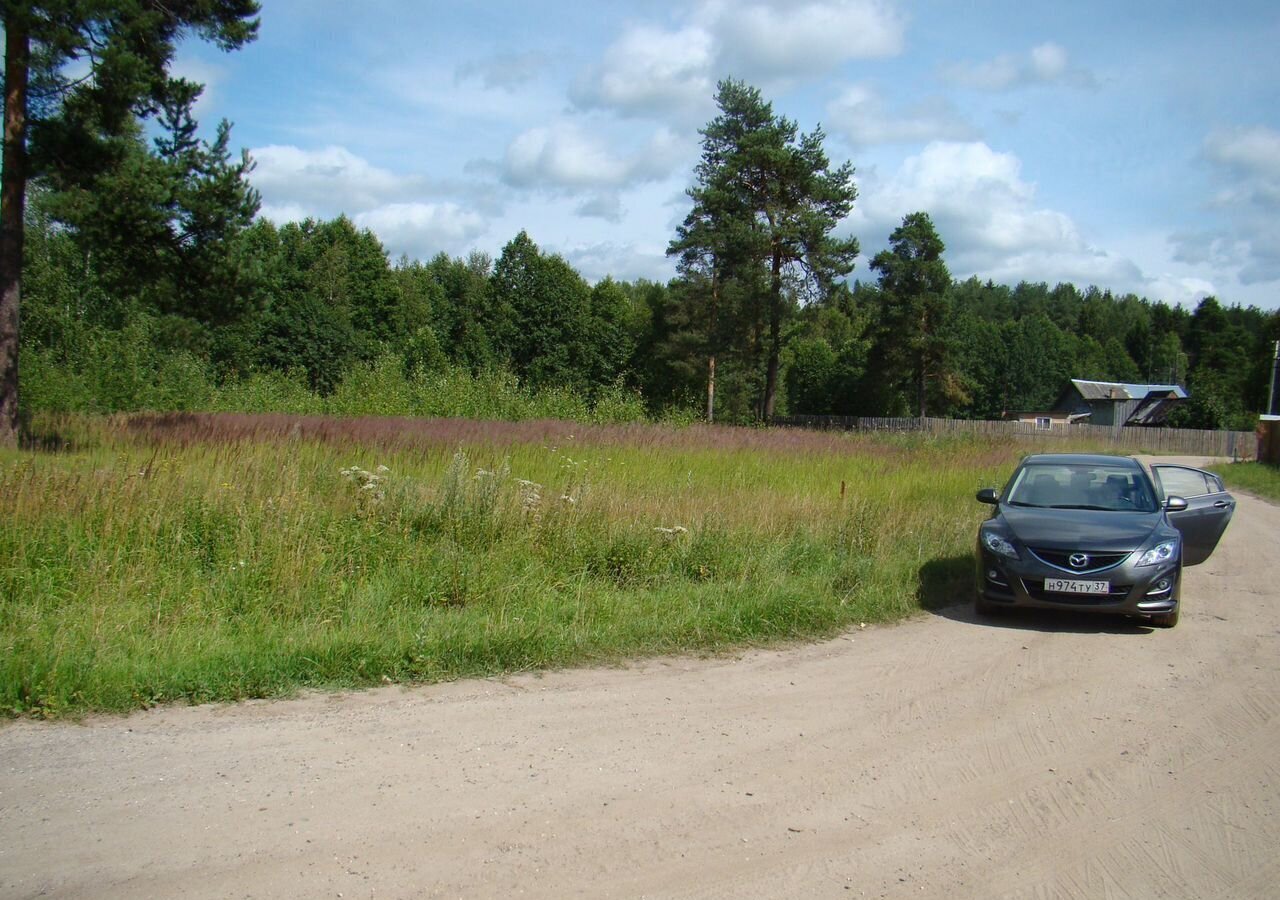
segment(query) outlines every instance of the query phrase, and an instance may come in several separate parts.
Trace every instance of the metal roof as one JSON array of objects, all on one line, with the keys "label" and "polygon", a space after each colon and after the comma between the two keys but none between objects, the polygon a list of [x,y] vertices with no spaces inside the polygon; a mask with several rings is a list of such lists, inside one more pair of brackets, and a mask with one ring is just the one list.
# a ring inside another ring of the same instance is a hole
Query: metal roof
[{"label": "metal roof", "polygon": [[1072,379],[1071,382],[1085,400],[1110,400],[1119,401],[1144,399],[1152,394],[1171,394],[1180,399],[1185,399],[1189,396],[1181,386],[1174,384],[1145,384],[1102,382],[1079,379]]}]

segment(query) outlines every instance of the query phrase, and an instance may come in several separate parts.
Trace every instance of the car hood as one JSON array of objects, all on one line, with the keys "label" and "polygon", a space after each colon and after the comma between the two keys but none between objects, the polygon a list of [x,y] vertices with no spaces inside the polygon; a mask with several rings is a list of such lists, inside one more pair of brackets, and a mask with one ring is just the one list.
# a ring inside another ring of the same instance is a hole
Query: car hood
[{"label": "car hood", "polygon": [[1010,507],[1001,505],[1000,515],[1018,541],[1028,546],[1054,549],[1094,551],[1126,551],[1136,549],[1144,543],[1164,519],[1160,510],[1151,513]]}]

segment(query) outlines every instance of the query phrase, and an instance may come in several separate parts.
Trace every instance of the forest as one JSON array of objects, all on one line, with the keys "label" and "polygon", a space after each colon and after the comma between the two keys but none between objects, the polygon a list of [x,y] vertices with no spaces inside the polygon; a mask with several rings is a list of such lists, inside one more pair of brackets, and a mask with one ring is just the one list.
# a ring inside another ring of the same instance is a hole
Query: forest
[{"label": "forest", "polygon": [[[28,232],[23,311],[22,392],[31,409],[50,411],[231,408],[268,412],[302,393],[324,398],[357,373],[389,367],[409,382],[443,374],[512,376],[532,393],[559,388],[591,402],[620,388],[640,401],[649,417],[705,415],[709,336],[705,284],[687,275],[663,283],[604,280],[591,286],[562,257],[542,251],[527,233],[516,234],[495,260],[483,254],[391,262],[376,236],[344,219],[275,225],[261,218],[248,223],[217,248],[218,258],[191,263],[159,253],[146,257],[144,269],[98,236],[129,232],[69,227],[45,212],[55,196],[38,193]],[[1179,424],[1200,428],[1248,428],[1264,404],[1277,315],[1205,299],[1193,310],[1089,287],[1021,283],[1013,287],[972,279],[948,283],[935,300],[936,329],[926,338],[935,358],[925,386],[928,415],[986,419],[1051,405],[1069,378],[1184,384],[1192,395]],[[840,283],[806,303],[792,293],[784,297],[778,414],[914,415],[919,394],[892,296],[878,281]],[[749,290],[722,293],[715,419],[728,422],[759,421],[768,369],[767,322]],[[206,282],[190,277],[200,267],[220,274]],[[253,379],[271,389],[234,393]]]},{"label": "forest", "polygon": [[[497,255],[392,260],[376,235],[345,217],[278,224],[261,217],[248,153],[232,154],[230,122],[204,139],[192,111],[201,86],[166,75],[164,54],[152,59],[107,26],[86,19],[82,30],[28,36],[37,50],[27,67],[42,99],[25,108],[30,145],[6,141],[5,316],[21,317],[0,349],[7,410],[19,394],[23,413],[154,409],[336,409],[325,401],[347,387],[341,411],[439,412],[429,404],[359,403],[353,384],[379,383],[423,397],[444,380],[484,392],[499,382],[531,399],[549,392],[591,408],[605,400],[622,414],[749,423],[784,414],[925,415],[988,419],[1049,406],[1070,378],[1182,384],[1192,396],[1173,424],[1199,428],[1249,428],[1267,402],[1272,342],[1280,338],[1280,313],[1204,298],[1194,310],[1097,286],[953,279],[945,263],[945,242],[925,210],[908,213],[874,259],[859,258],[859,240],[839,230],[858,197],[853,167],[828,160],[821,128],[803,134],[750,85],[727,79],[717,87],[718,115],[701,130],[703,154],[691,177],[690,212],[668,244],[678,274],[666,283],[604,279],[592,285],[564,258],[537,245],[537,222],[512,237]],[[184,27],[207,30],[230,49],[252,39],[255,3],[194,4],[185,19],[149,38],[171,42]],[[84,36],[120,46],[122,73],[152,72],[112,94],[91,79],[68,80],[65,54]]]}]

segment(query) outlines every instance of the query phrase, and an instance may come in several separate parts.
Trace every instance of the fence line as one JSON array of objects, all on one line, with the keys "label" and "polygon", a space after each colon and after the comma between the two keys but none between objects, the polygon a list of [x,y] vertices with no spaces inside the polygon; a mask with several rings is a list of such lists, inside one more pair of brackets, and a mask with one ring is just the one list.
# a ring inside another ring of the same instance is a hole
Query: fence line
[{"label": "fence line", "polygon": [[1050,428],[1040,428],[1029,422],[946,419],[799,415],[774,417],[772,425],[827,430],[906,432],[926,432],[938,434],[973,434],[1012,437],[1049,443],[1058,441],[1087,440],[1132,450],[1251,459],[1256,458],[1257,446],[1256,435],[1251,432],[1132,427],[1122,428],[1095,425],[1054,423]]}]

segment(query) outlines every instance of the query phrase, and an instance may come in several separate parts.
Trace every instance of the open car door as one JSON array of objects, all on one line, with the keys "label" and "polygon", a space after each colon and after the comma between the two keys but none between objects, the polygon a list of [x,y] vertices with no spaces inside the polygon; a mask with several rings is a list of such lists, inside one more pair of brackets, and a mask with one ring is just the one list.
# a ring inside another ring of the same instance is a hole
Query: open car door
[{"label": "open car door", "polygon": [[1152,464],[1151,470],[1162,500],[1170,496],[1183,497],[1188,503],[1187,509],[1168,513],[1169,522],[1183,535],[1183,564],[1190,566],[1200,564],[1209,558],[1231,519],[1236,503],[1235,498],[1224,489],[1220,478],[1212,473],[1191,467],[1168,464]]}]

